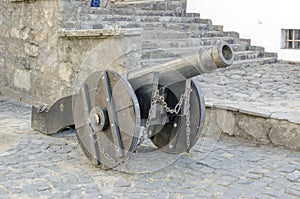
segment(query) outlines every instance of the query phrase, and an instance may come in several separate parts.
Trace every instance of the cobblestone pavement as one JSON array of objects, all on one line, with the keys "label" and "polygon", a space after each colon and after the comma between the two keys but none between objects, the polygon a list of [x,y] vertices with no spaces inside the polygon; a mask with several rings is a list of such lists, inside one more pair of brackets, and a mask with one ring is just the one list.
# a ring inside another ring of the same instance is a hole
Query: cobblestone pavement
[{"label": "cobblestone pavement", "polygon": [[260,146],[240,140],[224,137],[220,138],[217,142],[211,138],[202,137],[190,153],[181,156],[159,155],[148,159],[147,148],[139,152],[140,156],[129,161],[128,165],[136,169],[123,171],[126,165],[114,170],[104,171],[96,168],[90,164],[83,154],[72,131],[65,132],[53,137],[34,132],[30,127],[30,107],[4,98],[0,98],[0,132],[1,136],[0,143],[2,147],[0,153],[0,198],[287,198],[300,198],[300,152],[269,146]]},{"label": "cobblestone pavement", "polygon": [[264,117],[287,120],[291,122],[300,124],[300,67],[298,66],[285,64],[265,64],[267,65],[247,66],[237,67],[233,66],[228,69],[223,69],[197,77],[200,85],[205,95],[206,104],[209,106],[216,105],[214,106],[232,110],[241,110],[247,113],[253,114]]}]

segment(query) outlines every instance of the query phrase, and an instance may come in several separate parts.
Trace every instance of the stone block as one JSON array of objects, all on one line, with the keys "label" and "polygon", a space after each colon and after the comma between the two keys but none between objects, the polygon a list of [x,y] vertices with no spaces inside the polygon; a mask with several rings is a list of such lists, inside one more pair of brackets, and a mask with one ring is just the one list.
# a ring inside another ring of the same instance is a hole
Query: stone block
[{"label": "stone block", "polygon": [[10,35],[8,35],[12,38],[19,39],[20,37],[20,32],[17,28],[13,27],[12,27],[10,31]]},{"label": "stone block", "polygon": [[58,75],[40,74],[33,80],[32,84],[34,89],[35,88],[33,91],[33,96],[35,96],[36,100],[40,103],[51,105],[59,99],[65,96],[72,94],[70,91],[67,91],[71,85],[67,83],[66,82],[59,79]]},{"label": "stone block", "polygon": [[36,41],[41,42],[45,41],[48,37],[49,36],[45,33],[41,32],[34,32],[36,33],[32,33]]},{"label": "stone block", "polygon": [[273,119],[271,119],[272,128],[271,128],[269,136],[271,141],[276,145],[285,146],[289,148],[300,150],[300,125],[286,121],[282,121]]},{"label": "stone block", "polygon": [[4,38],[8,38],[9,36],[9,31],[8,27],[6,27],[3,25],[2,24],[3,28],[2,26],[1,36]]},{"label": "stone block", "polygon": [[37,57],[39,54],[39,47],[34,44],[32,44],[26,43],[24,46],[25,53],[30,56],[33,57]]},{"label": "stone block", "polygon": [[29,40],[30,36],[29,37],[30,31],[31,30],[27,27],[25,28],[20,31],[20,36],[19,34],[20,38],[20,39],[25,40]]},{"label": "stone block", "polygon": [[207,108],[206,111],[205,123],[204,125],[203,132],[203,136],[214,138],[218,139],[222,132],[218,125],[217,120],[217,114],[215,109],[211,108]]},{"label": "stone block", "polygon": [[14,86],[18,88],[24,89],[28,91],[31,89],[31,73],[32,72],[23,70],[17,69],[16,68],[14,75]]},{"label": "stone block", "polygon": [[182,33],[170,30],[171,31],[167,31],[149,32],[145,32],[143,35],[143,39],[146,40],[163,40],[180,39],[189,39],[191,37],[191,33],[187,32],[188,33]]},{"label": "stone block", "polygon": [[71,80],[72,72],[73,72],[72,68],[72,64],[68,63],[63,63],[59,65],[58,73],[61,80],[68,82],[72,81]]},{"label": "stone block", "polygon": [[13,68],[28,69],[26,70],[35,69],[36,67],[36,59],[33,57],[22,55],[24,54],[18,55],[16,54],[15,56],[13,65],[9,68],[15,69]]},{"label": "stone block", "polygon": [[0,69],[3,69],[4,68],[4,64],[5,62],[4,58],[0,58]]},{"label": "stone block", "polygon": [[225,110],[218,109],[216,110],[217,114],[217,122],[219,127],[222,131],[223,132],[227,134],[232,136],[235,131],[236,133],[236,121],[234,112]]},{"label": "stone block", "polygon": [[268,136],[271,128],[272,127],[270,123],[266,122],[266,119],[264,118],[252,116],[248,116],[243,114],[240,114],[238,120],[238,126],[240,129],[243,134],[244,132],[244,136],[250,136],[256,140],[260,143],[265,144],[269,144],[270,142],[270,140]]}]

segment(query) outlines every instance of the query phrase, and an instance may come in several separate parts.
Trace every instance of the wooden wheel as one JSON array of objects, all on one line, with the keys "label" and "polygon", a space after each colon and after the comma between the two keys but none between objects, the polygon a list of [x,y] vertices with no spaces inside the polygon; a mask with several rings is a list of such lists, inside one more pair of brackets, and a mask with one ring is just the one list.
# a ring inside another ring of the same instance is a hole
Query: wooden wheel
[{"label": "wooden wheel", "polygon": [[140,126],[140,111],[137,99],[128,81],[116,72],[110,70],[106,70],[102,72],[96,72],[89,76],[82,86],[78,95],[73,100],[73,115],[79,143],[88,159],[98,166],[105,169],[109,169],[114,167],[128,158],[136,149],[139,136]]}]

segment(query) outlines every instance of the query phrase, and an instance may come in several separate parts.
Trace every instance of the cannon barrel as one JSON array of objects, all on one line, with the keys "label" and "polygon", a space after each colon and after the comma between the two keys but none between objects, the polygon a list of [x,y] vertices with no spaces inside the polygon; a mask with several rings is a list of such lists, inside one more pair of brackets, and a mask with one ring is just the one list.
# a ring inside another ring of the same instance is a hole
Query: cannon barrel
[{"label": "cannon barrel", "polygon": [[[172,92],[177,93],[183,93],[185,88],[184,85],[186,80],[201,74],[208,73],[218,68],[223,68],[231,65],[234,59],[233,54],[233,50],[227,43],[220,41],[216,45],[209,47],[199,49],[198,53],[184,57],[181,57],[165,63],[148,67],[142,69],[129,71],[127,74],[127,79],[135,92],[141,107],[141,114],[142,124],[144,124],[149,114],[149,110],[151,106],[152,99],[153,93],[153,89],[160,87],[165,87],[173,90]],[[174,96],[171,98],[175,98]]]},{"label": "cannon barrel", "polygon": [[168,85],[172,83],[177,80],[179,80],[175,78],[180,74],[183,78],[188,79],[198,75],[211,72],[218,68],[223,68],[229,66],[233,63],[234,58],[232,49],[227,43],[223,42],[218,42],[217,44],[211,47],[205,48],[200,48],[199,52],[193,55],[178,58],[168,62],[148,67],[142,69],[129,71],[127,74],[127,78],[129,81],[133,80],[136,82],[144,81],[145,76],[150,73],[154,71],[159,72],[161,80],[162,76],[165,81],[164,84]]}]

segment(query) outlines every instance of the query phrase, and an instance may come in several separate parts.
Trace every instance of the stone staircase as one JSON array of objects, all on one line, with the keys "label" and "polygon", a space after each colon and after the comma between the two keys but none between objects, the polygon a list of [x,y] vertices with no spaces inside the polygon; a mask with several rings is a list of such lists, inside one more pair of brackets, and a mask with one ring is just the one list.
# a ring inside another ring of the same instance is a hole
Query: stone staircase
[{"label": "stone staircase", "polygon": [[[257,63],[261,64],[270,63],[275,63],[277,60],[277,53],[266,53],[263,47],[255,46],[251,46],[251,40],[241,38],[237,32],[225,32],[222,25],[214,25],[210,19],[202,19],[198,13],[186,13],[182,1],[174,1],[170,2],[157,2],[156,6],[153,4],[147,6],[139,4],[132,5],[124,4],[118,4],[113,7],[107,8],[99,8],[81,7],[78,12],[79,14],[78,21],[79,19],[80,29],[103,29],[134,28],[143,28],[142,41],[142,55],[141,66],[144,67],[168,61],[177,57],[197,52],[200,47],[210,46],[221,40],[230,44],[234,51],[235,57],[234,65]],[[181,5],[175,8],[176,2]],[[168,9],[168,6],[176,9],[172,10]]]}]

